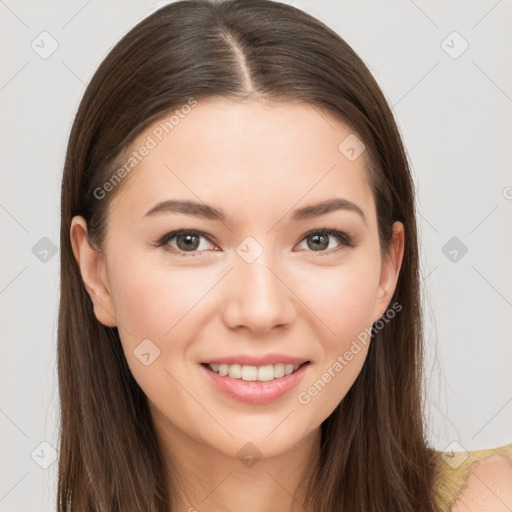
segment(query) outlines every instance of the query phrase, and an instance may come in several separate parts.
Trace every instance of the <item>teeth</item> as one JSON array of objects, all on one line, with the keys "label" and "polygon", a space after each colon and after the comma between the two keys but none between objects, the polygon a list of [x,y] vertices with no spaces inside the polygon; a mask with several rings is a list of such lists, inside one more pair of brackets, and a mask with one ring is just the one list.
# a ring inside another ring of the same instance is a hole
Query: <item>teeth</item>
[{"label": "teeth", "polygon": [[243,365],[235,364],[231,365],[223,364],[208,364],[208,367],[213,371],[221,376],[228,376],[232,378],[241,379],[247,381],[269,381],[289,375],[298,369],[300,365],[279,363],[274,365],[259,366]]}]

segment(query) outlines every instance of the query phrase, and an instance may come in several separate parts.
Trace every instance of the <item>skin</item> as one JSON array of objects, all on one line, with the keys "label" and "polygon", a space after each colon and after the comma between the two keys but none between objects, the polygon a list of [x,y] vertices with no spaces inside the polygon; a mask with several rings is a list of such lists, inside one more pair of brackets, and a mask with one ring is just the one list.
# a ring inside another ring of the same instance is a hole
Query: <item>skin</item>
[{"label": "skin", "polygon": [[506,458],[500,455],[496,455],[489,458],[473,464],[465,486],[452,508],[452,512],[506,512],[512,510],[512,465]]},{"label": "skin", "polygon": [[[105,247],[101,254],[87,244],[85,219],[75,216],[71,228],[73,250],[99,322],[118,327],[124,352],[132,373],[147,396],[163,452],[182,479],[179,489],[183,510],[266,512],[270,510],[300,510],[300,489],[295,502],[291,499],[301,476],[319,450],[321,424],[344,398],[360,371],[369,347],[364,346],[308,404],[299,403],[297,393],[308,389],[390,305],[403,257],[404,232],[402,223],[395,221],[392,246],[385,258],[380,252],[375,205],[364,167],[365,154],[351,162],[337,148],[352,131],[347,125],[311,106],[299,103],[239,102],[202,100],[138,165],[125,180],[110,206]],[[223,395],[207,381],[199,364],[211,357],[273,352],[298,356],[312,361],[298,387],[271,404],[259,405],[243,403]],[[171,198],[196,200],[220,208],[228,216],[225,222],[172,213],[143,217],[156,203]],[[340,210],[307,220],[290,222],[292,210],[335,197],[344,198],[357,204],[366,216],[366,223],[355,212]],[[179,228],[206,232],[193,256],[174,238],[167,243],[176,253],[155,246],[163,235]],[[331,234],[327,248],[317,248],[307,232],[328,227],[353,236],[355,247],[345,247]],[[148,337],[161,351],[160,355],[146,367],[133,352]],[[254,237],[264,252],[249,264],[235,250],[248,237]],[[250,468],[236,454],[249,442],[256,446],[262,457]],[[143,132],[132,147],[140,147],[159,121]]]}]

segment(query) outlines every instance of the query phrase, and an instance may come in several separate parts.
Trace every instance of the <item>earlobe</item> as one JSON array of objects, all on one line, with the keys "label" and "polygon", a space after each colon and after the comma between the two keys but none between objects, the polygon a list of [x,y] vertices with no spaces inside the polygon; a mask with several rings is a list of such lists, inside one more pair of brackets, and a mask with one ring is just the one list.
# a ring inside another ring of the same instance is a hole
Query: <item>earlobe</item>
[{"label": "earlobe", "polygon": [[375,321],[377,321],[384,313],[388,307],[395,290],[399,275],[403,259],[405,238],[404,227],[401,222],[397,221],[393,225],[393,230],[392,241],[388,253],[382,261],[381,274],[375,305]]},{"label": "earlobe", "polygon": [[72,220],[70,230],[71,243],[74,256],[79,268],[84,285],[93,303],[94,311],[95,315],[99,322],[108,327],[114,327],[117,325],[114,305],[110,291],[110,287],[104,261],[103,254],[98,250],[92,247],[87,237],[87,224],[84,218],[80,216],[75,216]]}]

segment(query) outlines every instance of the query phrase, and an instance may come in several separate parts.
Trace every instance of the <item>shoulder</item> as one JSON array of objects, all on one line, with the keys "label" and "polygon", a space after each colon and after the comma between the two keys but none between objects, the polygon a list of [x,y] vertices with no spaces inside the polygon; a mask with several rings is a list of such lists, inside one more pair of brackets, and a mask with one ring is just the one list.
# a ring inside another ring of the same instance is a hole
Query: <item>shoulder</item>
[{"label": "shoulder", "polygon": [[512,443],[501,447],[491,449],[468,451],[448,449],[442,452],[436,452],[437,462],[437,474],[436,491],[440,510],[444,512],[510,512],[512,508]]}]

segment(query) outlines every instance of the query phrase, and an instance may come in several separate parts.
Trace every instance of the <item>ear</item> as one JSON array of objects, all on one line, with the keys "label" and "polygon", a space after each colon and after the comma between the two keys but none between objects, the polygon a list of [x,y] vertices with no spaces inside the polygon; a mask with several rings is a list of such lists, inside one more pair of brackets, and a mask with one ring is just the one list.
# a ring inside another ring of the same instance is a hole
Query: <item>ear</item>
[{"label": "ear", "polygon": [[91,246],[87,237],[87,224],[84,218],[80,216],[76,216],[72,219],[70,231],[72,248],[74,255],[79,267],[83,282],[90,296],[93,303],[95,316],[104,326],[113,327],[117,325],[114,305],[110,291],[110,286],[106,269],[106,266],[102,252],[96,249]]},{"label": "ear", "polygon": [[381,267],[381,275],[376,297],[375,301],[374,318],[374,323],[382,316],[388,307],[394,293],[400,270],[403,258],[404,250],[404,227],[401,222],[397,221],[393,225],[393,229],[392,240],[388,252],[383,259]]}]

